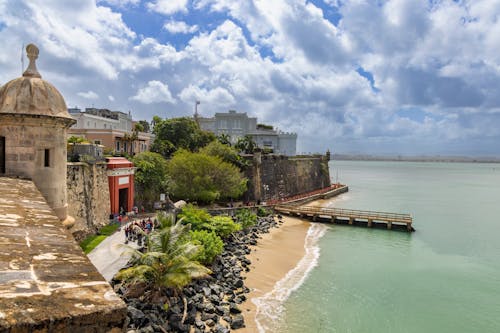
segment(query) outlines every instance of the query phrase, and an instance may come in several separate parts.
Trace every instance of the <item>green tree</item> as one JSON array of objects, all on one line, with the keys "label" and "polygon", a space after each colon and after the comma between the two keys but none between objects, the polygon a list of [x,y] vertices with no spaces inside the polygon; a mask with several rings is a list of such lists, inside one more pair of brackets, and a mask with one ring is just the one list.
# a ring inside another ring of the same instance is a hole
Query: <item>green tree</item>
[{"label": "green tree", "polygon": [[201,149],[200,148],[200,152],[212,156],[217,156],[226,162],[233,164],[241,168],[247,165],[247,161],[242,158],[238,153],[236,149],[230,146],[223,144],[219,141],[213,141]]},{"label": "green tree", "polygon": [[201,130],[196,122],[191,118],[185,117],[162,120],[160,117],[154,118],[155,123],[153,131],[155,135],[155,139],[151,147],[151,150],[159,153],[168,158],[176,151],[179,149],[185,149],[193,152],[204,146],[210,142],[215,140],[215,134]]},{"label": "green tree", "polygon": [[82,137],[74,136],[72,136],[68,138],[67,141],[68,144],[81,143],[88,143],[90,142],[86,139]]},{"label": "green tree", "polygon": [[139,132],[143,132],[148,133],[150,132],[150,126],[149,122],[148,122],[145,120],[139,120],[138,123],[139,124],[142,126],[142,130]]},{"label": "green tree", "polygon": [[180,150],[175,153],[170,161],[168,161],[168,174],[171,180],[169,188],[172,195],[177,198],[193,201],[212,202],[217,199],[237,198],[243,194],[246,189],[247,180],[236,166],[223,161],[220,157],[214,156],[210,156],[204,153],[193,153],[186,150]]},{"label": "green tree", "polygon": [[152,152],[143,152],[136,155],[131,159],[137,169],[135,175],[136,195],[137,201],[151,209],[154,202],[159,199],[159,195],[167,190],[168,176],[166,171],[167,165],[167,161],[159,154]]},{"label": "green tree", "polygon": [[[189,284],[193,279],[205,277],[212,272],[195,260],[201,246],[188,241],[190,226],[177,222],[171,226],[152,232],[146,242],[146,251],[143,253],[134,249],[133,254],[132,267],[123,270],[118,273],[115,278],[124,282],[127,287],[134,286],[142,289],[146,300],[153,302],[161,302],[165,297],[165,290],[172,287],[176,294],[180,294],[182,288]],[[182,321],[186,318],[187,302],[183,296],[184,306],[184,315]]]}]

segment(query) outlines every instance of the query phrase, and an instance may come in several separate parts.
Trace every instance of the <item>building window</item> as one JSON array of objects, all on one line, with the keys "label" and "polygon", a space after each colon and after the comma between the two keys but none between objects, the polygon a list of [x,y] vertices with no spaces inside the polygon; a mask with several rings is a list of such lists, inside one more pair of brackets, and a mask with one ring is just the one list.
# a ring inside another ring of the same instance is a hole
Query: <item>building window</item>
[{"label": "building window", "polygon": [[106,129],[107,128],[107,124],[104,124],[104,128]]},{"label": "building window", "polygon": [[50,150],[48,149],[44,149],[44,167],[50,167]]},{"label": "building window", "polygon": [[222,129],[226,129],[227,127],[227,121],[225,120],[220,120],[220,128]]},{"label": "building window", "polygon": [[116,151],[120,151],[120,141],[117,141],[116,144]]},{"label": "building window", "polygon": [[127,142],[124,142],[123,145],[123,149],[126,153],[127,149]]},{"label": "building window", "polygon": [[94,140],[94,144],[101,145],[101,140]]},{"label": "building window", "polygon": [[271,141],[263,141],[263,145],[266,147],[271,147],[273,146],[273,142]]}]

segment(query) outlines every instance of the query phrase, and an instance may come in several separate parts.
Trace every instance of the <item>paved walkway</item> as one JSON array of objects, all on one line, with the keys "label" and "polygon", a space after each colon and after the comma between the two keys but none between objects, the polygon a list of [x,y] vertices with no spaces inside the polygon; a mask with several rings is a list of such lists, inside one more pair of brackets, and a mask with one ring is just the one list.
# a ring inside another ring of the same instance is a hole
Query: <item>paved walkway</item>
[{"label": "paved walkway", "polygon": [[[126,265],[129,260],[131,255],[127,253],[128,249],[125,245],[125,239],[124,226],[121,230],[108,237],[95,248],[87,255],[92,263],[108,282],[110,281],[117,272]],[[137,242],[130,242],[126,245],[137,247]]]}]

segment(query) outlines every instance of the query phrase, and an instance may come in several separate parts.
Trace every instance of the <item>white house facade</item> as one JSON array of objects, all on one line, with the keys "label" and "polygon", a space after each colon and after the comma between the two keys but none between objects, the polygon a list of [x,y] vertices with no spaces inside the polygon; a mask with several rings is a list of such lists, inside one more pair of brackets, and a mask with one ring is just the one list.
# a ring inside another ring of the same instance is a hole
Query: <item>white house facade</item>
[{"label": "white house facade", "polygon": [[297,133],[287,133],[276,130],[269,126],[258,126],[257,118],[253,117],[248,117],[246,113],[239,113],[233,110],[226,113],[217,113],[211,118],[198,117],[197,120],[201,128],[204,130],[210,131],[217,135],[226,134],[232,143],[236,143],[238,139],[246,135],[250,135],[259,148],[267,149],[272,149],[274,153],[283,155],[292,156],[296,155],[296,149]]}]

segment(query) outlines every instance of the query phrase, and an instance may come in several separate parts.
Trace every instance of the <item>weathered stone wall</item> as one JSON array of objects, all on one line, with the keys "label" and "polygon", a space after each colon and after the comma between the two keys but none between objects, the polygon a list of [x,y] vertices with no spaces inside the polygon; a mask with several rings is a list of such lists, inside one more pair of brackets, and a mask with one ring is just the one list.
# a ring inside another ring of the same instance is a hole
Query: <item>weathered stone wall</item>
[{"label": "weathered stone wall", "polygon": [[68,211],[70,216],[75,217],[75,224],[70,230],[76,239],[80,240],[84,238],[88,235],[93,234],[101,227],[108,224],[110,212],[110,197],[107,172],[107,166],[105,162],[93,164],[79,162],[74,163],[68,163],[67,170]]},{"label": "weathered stone wall", "polygon": [[328,164],[329,159],[328,156],[317,155],[302,157],[292,157],[272,155],[262,155],[259,153],[255,153],[252,160],[252,165],[246,169],[245,176],[249,178],[248,189],[243,199],[254,201],[258,200],[265,201],[289,197],[323,188],[330,186],[330,178]]},{"label": "weathered stone wall", "polygon": [[126,315],[126,306],[95,268],[53,211],[47,204],[43,196],[32,181],[4,177],[0,177],[0,274],[0,333],[24,333],[45,332],[49,333],[90,332],[99,333],[122,332]]}]

